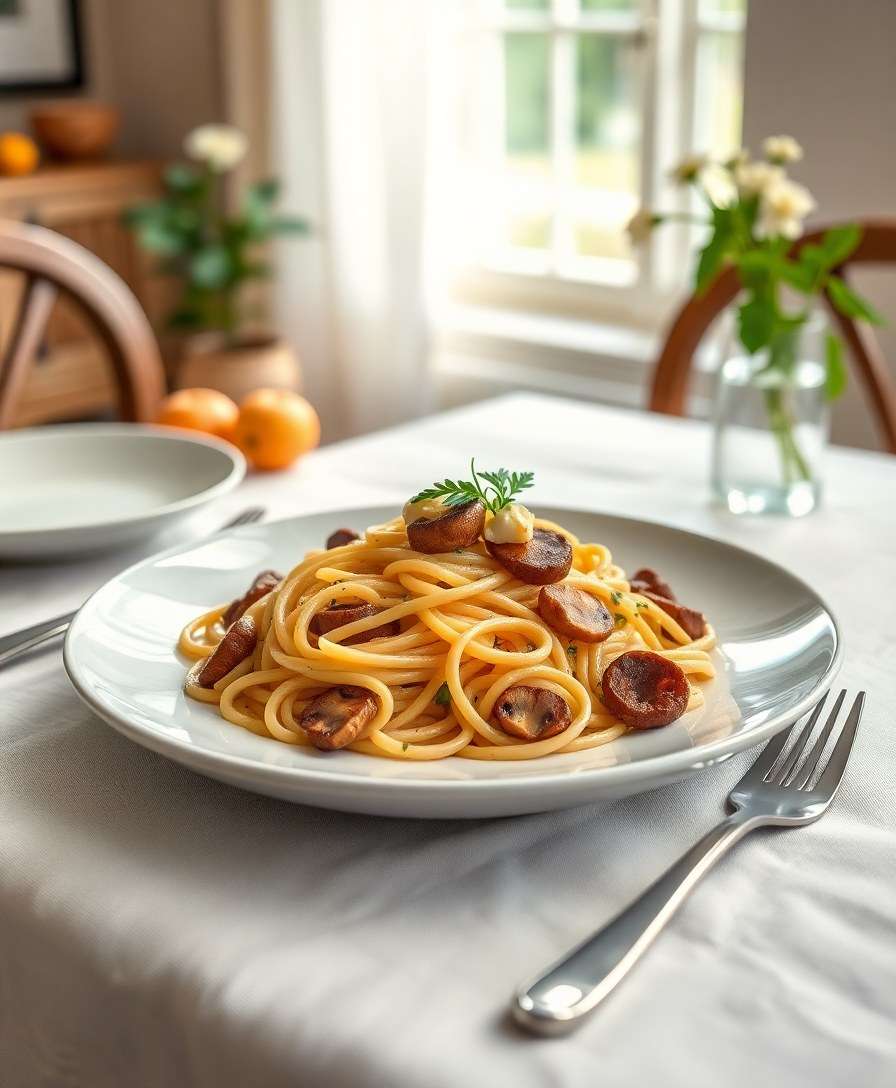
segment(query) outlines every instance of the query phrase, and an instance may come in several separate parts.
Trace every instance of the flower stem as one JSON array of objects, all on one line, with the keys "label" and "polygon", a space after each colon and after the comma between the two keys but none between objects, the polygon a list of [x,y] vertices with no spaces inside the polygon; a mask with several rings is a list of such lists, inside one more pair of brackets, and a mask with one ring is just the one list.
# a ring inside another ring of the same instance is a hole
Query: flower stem
[{"label": "flower stem", "polygon": [[794,422],[786,404],[782,388],[774,387],[763,390],[771,429],[777,440],[781,456],[783,480],[785,487],[796,480],[811,481],[811,471],[796,442],[794,434]]}]

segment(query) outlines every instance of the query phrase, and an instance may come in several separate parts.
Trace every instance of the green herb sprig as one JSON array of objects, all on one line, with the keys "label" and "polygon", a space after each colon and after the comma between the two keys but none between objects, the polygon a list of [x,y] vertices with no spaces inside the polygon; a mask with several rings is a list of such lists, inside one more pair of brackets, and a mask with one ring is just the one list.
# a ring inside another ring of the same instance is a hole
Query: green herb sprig
[{"label": "green herb sprig", "polygon": [[517,495],[534,484],[534,473],[530,471],[522,472],[511,472],[503,468],[492,472],[476,471],[474,458],[470,464],[471,481],[446,479],[435,483],[412,497],[412,502],[428,499],[441,499],[445,506],[454,506],[473,501],[479,501],[493,514],[510,504]]}]

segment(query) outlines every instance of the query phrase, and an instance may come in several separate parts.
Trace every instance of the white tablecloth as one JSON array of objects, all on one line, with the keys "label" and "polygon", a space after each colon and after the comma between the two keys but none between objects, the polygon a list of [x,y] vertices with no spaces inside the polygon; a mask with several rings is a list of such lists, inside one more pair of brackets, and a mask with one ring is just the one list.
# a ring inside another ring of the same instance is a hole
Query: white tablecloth
[{"label": "white tablecloth", "polygon": [[[81,706],[63,674],[58,646],[0,672],[0,1085],[101,1087],[337,1086],[573,1085],[880,1086],[896,1084],[896,648],[892,624],[896,546],[896,459],[837,450],[829,455],[825,509],[804,520],[737,520],[707,505],[708,430],[703,426],[541,398],[517,396],[319,451],[290,474],[253,477],[208,516],[209,525],[250,502],[264,502],[273,516],[401,498],[432,478],[461,471],[469,456],[537,471],[535,499],[648,516],[740,543],[783,563],[817,586],[843,620],[846,648],[843,684],[871,695],[844,786],[830,814],[808,830],[759,832],[745,841],[701,886],[635,972],[581,1032],[567,1039],[537,1040],[519,1035],[503,1018],[511,988],[610,917],[721,816],[724,796],[755,753],[739,757],[685,783],[605,806],[488,822],[419,822],[366,818],[292,806],[211,782],[126,741]],[[0,633],[73,607],[132,556],[116,555],[65,566],[0,568]]]}]

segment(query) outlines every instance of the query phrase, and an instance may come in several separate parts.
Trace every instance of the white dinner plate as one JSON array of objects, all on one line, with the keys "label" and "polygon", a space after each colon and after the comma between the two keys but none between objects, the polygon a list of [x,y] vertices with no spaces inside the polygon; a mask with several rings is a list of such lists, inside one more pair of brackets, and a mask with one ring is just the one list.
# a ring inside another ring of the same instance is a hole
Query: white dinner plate
[{"label": "white dinner plate", "polygon": [[813,589],[775,564],[731,545],[662,525],[602,514],[539,508],[539,514],[563,524],[582,539],[603,542],[626,570],[652,565],[675,587],[680,599],[706,612],[719,635],[718,678],[707,687],[706,705],[665,728],[627,735],[599,749],[517,762],[484,762],[453,757],[437,762],[403,762],[347,751],[325,753],[260,737],[222,719],[215,708],[186,698],[182,690],[187,663],[174,648],[181,628],[194,616],[242,593],[260,569],[291,570],[310,548],[321,547],[329,532],[344,525],[360,528],[385,521],[395,511],[383,507],[318,514],[246,527],[145,560],[111,580],[84,605],[69,629],[64,655],[66,669],[79,694],[101,717],[134,741],[205,774],[243,788],[292,801],[369,814],[420,817],[485,817],[556,809],[647,790],[705,768],[767,738],[802,715],[831,684],[839,666],[841,641],[834,616]]},{"label": "white dinner plate", "polygon": [[51,426],[0,433],[0,559],[40,559],[116,547],[138,539],[146,539],[195,512],[198,507],[235,488],[245,474],[245,459],[235,447],[212,437],[166,428],[139,425],[98,423]]}]

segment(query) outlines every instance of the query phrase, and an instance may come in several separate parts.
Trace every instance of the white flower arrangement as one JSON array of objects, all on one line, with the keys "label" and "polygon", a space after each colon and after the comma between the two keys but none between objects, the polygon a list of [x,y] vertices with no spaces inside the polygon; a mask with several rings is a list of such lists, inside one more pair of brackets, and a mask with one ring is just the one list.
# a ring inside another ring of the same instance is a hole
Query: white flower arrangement
[{"label": "white flower arrangement", "polygon": [[184,152],[193,160],[204,164],[218,174],[234,168],[244,158],[248,148],[248,141],[244,133],[236,127],[224,124],[204,124],[193,129],[184,139]]}]

